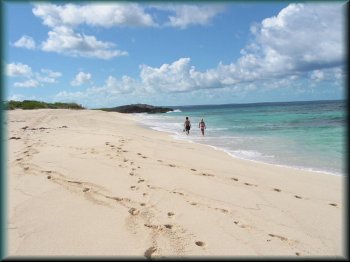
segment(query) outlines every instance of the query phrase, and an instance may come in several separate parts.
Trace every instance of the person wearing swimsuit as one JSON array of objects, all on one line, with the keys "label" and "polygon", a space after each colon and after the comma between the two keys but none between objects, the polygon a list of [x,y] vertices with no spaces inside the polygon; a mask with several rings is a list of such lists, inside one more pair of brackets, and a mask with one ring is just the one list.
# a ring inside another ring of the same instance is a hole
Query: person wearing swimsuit
[{"label": "person wearing swimsuit", "polygon": [[203,137],[204,135],[204,130],[206,127],[205,123],[203,119],[201,119],[201,121],[199,123],[199,128],[201,129],[202,135]]},{"label": "person wearing swimsuit", "polygon": [[191,129],[191,124],[187,116],[184,124],[184,125],[186,133],[187,136],[189,133],[190,127]]}]

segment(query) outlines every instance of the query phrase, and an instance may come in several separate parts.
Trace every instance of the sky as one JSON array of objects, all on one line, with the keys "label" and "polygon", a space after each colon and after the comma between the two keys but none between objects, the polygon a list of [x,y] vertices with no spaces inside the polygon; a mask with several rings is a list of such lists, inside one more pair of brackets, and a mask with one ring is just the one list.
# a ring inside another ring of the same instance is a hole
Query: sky
[{"label": "sky", "polygon": [[163,1],[67,2],[63,1],[43,2],[17,2],[3,1],[3,63],[5,83],[5,100],[36,100],[48,102],[75,102],[87,108],[113,107],[122,105],[140,103],[163,106],[299,101],[346,99],[347,62],[346,37],[346,1],[296,2],[257,2],[227,1],[219,2],[201,1],[179,2]]}]

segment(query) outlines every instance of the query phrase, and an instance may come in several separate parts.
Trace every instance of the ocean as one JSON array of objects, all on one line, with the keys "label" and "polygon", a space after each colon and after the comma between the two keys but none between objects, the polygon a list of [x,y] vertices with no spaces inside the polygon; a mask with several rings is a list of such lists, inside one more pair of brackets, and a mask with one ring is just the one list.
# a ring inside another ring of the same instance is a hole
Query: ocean
[{"label": "ocean", "polygon": [[[346,101],[331,101],[291,102],[242,104],[187,106],[172,107],[176,111],[160,114],[135,114],[138,121],[143,125],[156,130],[170,133],[174,138],[207,145],[226,152],[233,157],[255,161],[336,175],[346,175],[346,145],[347,141],[346,130]],[[192,126],[188,137],[183,131],[183,124],[187,115],[190,119]],[[203,137],[197,124],[203,118],[206,124],[205,136]]]}]

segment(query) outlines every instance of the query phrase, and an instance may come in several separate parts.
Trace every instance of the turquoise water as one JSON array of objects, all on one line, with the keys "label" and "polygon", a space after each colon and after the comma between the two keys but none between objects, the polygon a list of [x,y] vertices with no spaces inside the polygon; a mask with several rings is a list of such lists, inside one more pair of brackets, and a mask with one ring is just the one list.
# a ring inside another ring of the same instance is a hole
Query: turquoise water
[{"label": "turquoise water", "polygon": [[[142,114],[137,116],[140,122],[149,127],[154,129],[171,133],[176,138],[209,145],[222,150],[235,157],[268,163],[287,166],[339,175],[345,175],[346,171],[345,159],[346,153],[346,101],[314,101],[312,102],[301,102],[223,105],[191,106],[175,107],[175,112],[151,115]],[[189,137],[183,132],[183,123],[187,115],[192,123]],[[208,127],[203,138],[197,125],[202,117]]]}]

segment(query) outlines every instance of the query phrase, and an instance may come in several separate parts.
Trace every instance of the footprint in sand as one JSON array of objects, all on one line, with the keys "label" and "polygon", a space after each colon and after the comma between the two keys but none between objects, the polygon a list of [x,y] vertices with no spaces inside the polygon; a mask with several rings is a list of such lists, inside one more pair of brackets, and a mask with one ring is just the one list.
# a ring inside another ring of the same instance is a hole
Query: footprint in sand
[{"label": "footprint in sand", "polygon": [[277,192],[281,192],[281,190],[277,188],[273,188],[273,190]]},{"label": "footprint in sand", "polygon": [[135,186],[130,186],[130,189],[133,190],[137,190],[139,188]]},{"label": "footprint in sand", "polygon": [[48,177],[47,175],[47,179],[51,179],[51,178],[50,174]]},{"label": "footprint in sand", "polygon": [[204,173],[200,174],[203,176],[208,176],[213,177],[215,175]]},{"label": "footprint in sand", "polygon": [[302,199],[303,198],[297,195],[294,195],[294,197],[298,199]]},{"label": "footprint in sand", "polygon": [[[235,224],[242,228],[251,229],[251,227],[249,225],[241,224],[240,223],[239,221],[234,221],[234,225]],[[238,225],[239,223],[240,225]]]},{"label": "footprint in sand", "polygon": [[249,186],[255,186],[256,187],[258,185],[251,184],[246,182],[247,183],[243,183],[246,185]]},{"label": "footprint in sand", "polygon": [[191,171],[198,171],[196,169],[192,168]]},{"label": "footprint in sand", "polygon": [[165,228],[170,229],[172,229],[173,225],[169,224],[165,224],[165,226],[164,224]]},{"label": "footprint in sand", "polygon": [[336,207],[338,207],[338,204],[334,203],[329,203],[329,205]]},{"label": "footprint in sand", "polygon": [[168,217],[173,217],[175,214],[173,212],[169,212],[167,213]]},{"label": "footprint in sand", "polygon": [[105,196],[106,198],[115,200],[119,202],[125,200],[124,198],[117,197]]},{"label": "footprint in sand", "polygon": [[193,202],[189,203],[192,205],[197,205],[197,203]]},{"label": "footprint in sand", "polygon": [[237,181],[239,180],[236,178],[231,178],[232,180]]},{"label": "footprint in sand", "polygon": [[205,246],[205,243],[201,241],[197,241],[194,243],[198,246]]},{"label": "footprint in sand", "polygon": [[22,139],[19,137],[12,137],[8,139],[10,140],[15,139],[15,140]]},{"label": "footprint in sand", "polygon": [[172,193],[182,195],[183,197],[184,194],[180,192],[174,191],[172,191]]},{"label": "footprint in sand", "polygon": [[[69,180],[66,182],[70,183],[81,184],[83,183],[78,181],[73,181]],[[84,192],[85,192],[85,191],[84,190]]]},{"label": "footprint in sand", "polygon": [[131,210],[130,208],[128,212],[132,215],[137,215],[141,212],[135,208],[131,208]]},{"label": "footprint in sand", "polygon": [[164,162],[161,160],[156,160],[159,162]]},{"label": "footprint in sand", "polygon": [[226,213],[230,212],[226,209],[220,208],[215,208],[215,210],[218,210],[222,212],[222,213]]},{"label": "footprint in sand", "polygon": [[144,256],[147,258],[151,258],[151,256],[157,252],[157,248],[152,246],[152,247],[149,248],[145,251]]},{"label": "footprint in sand", "polygon": [[144,226],[150,228],[155,229],[159,229],[159,226],[158,225],[144,224]]},{"label": "footprint in sand", "polygon": [[144,182],[146,180],[142,179],[140,179],[139,178],[138,183]]},{"label": "footprint in sand", "polygon": [[287,241],[288,239],[285,237],[273,234],[268,234],[269,236],[278,238],[279,239],[283,241]]},{"label": "footprint in sand", "polygon": [[176,167],[176,165],[170,164],[168,165],[171,167]]},{"label": "footprint in sand", "polygon": [[130,176],[134,176],[134,173],[132,172],[129,173]]},{"label": "footprint in sand", "polygon": [[89,188],[85,188],[84,187],[83,192],[86,192],[90,190]]}]

